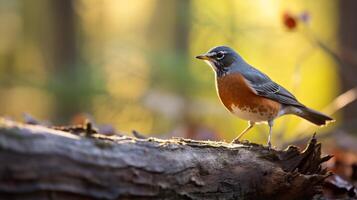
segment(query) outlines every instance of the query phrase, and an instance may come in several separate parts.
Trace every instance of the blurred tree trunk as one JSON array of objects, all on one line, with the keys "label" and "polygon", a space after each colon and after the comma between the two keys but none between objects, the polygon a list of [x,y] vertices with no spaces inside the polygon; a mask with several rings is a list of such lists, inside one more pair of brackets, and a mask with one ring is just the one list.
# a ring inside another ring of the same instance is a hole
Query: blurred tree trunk
[{"label": "blurred tree trunk", "polygon": [[[189,37],[191,13],[191,2],[188,0],[169,0],[167,1],[156,1],[151,20],[148,27],[147,34],[150,48],[156,50],[152,52],[160,52],[156,55],[152,55],[152,64],[156,64],[163,65],[158,68],[153,68],[153,80],[157,82],[166,81],[167,77],[162,79],[162,73],[165,72],[160,70],[168,70],[165,75],[173,77],[174,82],[172,87],[185,95],[188,90],[187,86],[189,81],[188,59],[189,45]],[[160,63],[160,60],[165,62],[165,58],[173,59],[166,62],[173,66],[163,66],[167,63]],[[159,73],[161,77],[156,77]]]},{"label": "blurred tree trunk", "polygon": [[62,122],[77,113],[86,105],[83,100],[79,86],[80,80],[84,79],[78,64],[78,57],[79,57],[76,38],[76,24],[77,20],[74,5],[75,1],[69,0],[36,0],[34,1],[23,1],[24,24],[25,40],[33,46],[39,48],[49,72],[48,82],[46,86],[53,95],[55,100],[54,112],[52,117]]},{"label": "blurred tree trunk", "polygon": [[57,72],[61,73],[65,72],[66,73],[71,72],[72,68],[76,65],[77,54],[76,47],[76,37],[75,24],[76,20],[73,2],[75,1],[69,0],[60,0],[62,1],[54,0],[50,0],[50,13],[52,16],[53,22],[52,20],[51,31],[53,36],[52,40],[53,44],[53,66]]},{"label": "blurred tree trunk", "polygon": [[[180,71],[183,75],[179,80],[179,87],[184,89],[179,89],[179,91],[184,97],[184,103],[182,111],[180,120],[183,125],[190,129],[192,125],[192,120],[189,111],[190,107],[189,104],[191,95],[190,94],[190,89],[192,89],[192,85],[194,85],[193,80],[190,76],[189,65],[189,46],[190,48],[189,41],[190,26],[191,16],[191,1],[187,0],[175,0],[176,8],[174,26],[173,31],[174,29],[175,36],[173,50],[177,52],[179,61],[175,61],[180,64],[176,66]],[[192,133],[191,135],[185,135],[189,138],[194,138],[193,132],[188,131],[187,134]]]},{"label": "blurred tree trunk", "polygon": [[56,102],[56,106],[54,114],[62,122],[70,118],[75,114],[81,111],[82,105],[80,99],[80,93],[78,85],[78,79],[80,79],[80,71],[78,63],[78,57],[79,55],[77,51],[76,40],[76,28],[75,26],[77,21],[74,6],[75,1],[69,0],[50,0],[50,14],[52,15],[53,25],[51,26],[53,51],[52,53],[53,65],[52,77],[55,81],[54,89],[55,97],[60,100]]},{"label": "blurred tree trunk", "polygon": [[[340,8],[340,32],[339,32],[341,48],[341,55],[344,62],[344,67],[341,67],[342,90],[345,91],[357,86],[357,77],[356,79],[357,71],[357,64],[356,60],[357,54],[357,11],[357,1],[353,0],[341,0],[339,8]],[[357,100],[346,107],[344,114],[344,118],[357,121]],[[352,76],[352,74],[353,78],[347,78]],[[357,128],[356,126],[352,128]]]},{"label": "blurred tree trunk", "polygon": [[178,98],[182,98],[183,104],[180,113],[176,113],[177,121],[182,124],[186,125],[190,123],[189,107],[188,104],[191,92],[195,84],[193,83],[194,79],[191,76],[189,68],[189,59],[193,59],[189,57],[189,39],[192,14],[192,2],[188,0],[171,0],[163,1],[157,0],[155,4],[150,22],[148,26],[147,33],[148,40],[149,42],[150,52],[158,52],[158,54],[151,54],[149,59],[153,67],[151,71],[151,82],[152,88],[157,88],[171,90],[178,94]]}]

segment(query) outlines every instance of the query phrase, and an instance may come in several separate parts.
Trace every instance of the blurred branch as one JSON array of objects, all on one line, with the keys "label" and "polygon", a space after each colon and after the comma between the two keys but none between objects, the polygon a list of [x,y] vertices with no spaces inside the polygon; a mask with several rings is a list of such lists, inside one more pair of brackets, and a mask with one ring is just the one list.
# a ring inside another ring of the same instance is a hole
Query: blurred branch
[{"label": "blurred branch", "polygon": [[351,83],[351,84],[355,85],[356,83],[355,75],[354,75],[357,71],[353,68],[347,66],[350,65],[357,66],[357,52],[350,48],[347,48],[342,45],[339,47],[340,51],[338,52],[329,47],[326,43],[319,39],[309,28],[310,27],[305,26],[304,33],[307,39],[311,41],[311,43],[326,53],[338,63],[339,67],[338,69],[344,77],[342,77]]},{"label": "blurred branch", "polygon": [[[352,49],[345,48],[341,45],[341,51],[339,52],[335,51],[331,48],[314,34],[307,25],[309,25],[305,23],[301,23],[304,25],[305,30],[303,33],[310,42],[315,46],[322,50],[334,59],[339,65],[338,69],[344,77],[342,77],[351,84],[356,84],[355,73],[354,74],[355,69],[351,68],[348,68],[348,64],[351,65],[357,66],[357,52]],[[323,109],[323,112],[331,115],[341,109],[355,101],[357,98],[357,86],[340,95],[331,102],[328,106]],[[309,55],[307,54],[302,54],[302,60],[298,60],[295,68],[293,88],[296,88],[299,82],[299,72],[301,64]],[[313,125],[302,122],[297,127],[297,138],[301,137]],[[283,124],[285,124],[279,133],[280,136],[285,131],[287,122]]]},{"label": "blurred branch", "polygon": [[[337,97],[327,106],[323,109],[323,112],[329,115],[332,115],[346,106],[353,102],[357,99],[357,87],[355,87],[345,92]],[[313,125],[302,122],[297,128],[297,138],[301,137],[304,133],[306,131],[313,126]]]},{"label": "blurred branch", "polygon": [[340,110],[357,99],[357,87],[355,87],[340,95],[331,102],[328,106],[323,109],[326,113],[331,115]]},{"label": "blurred branch", "polygon": [[323,181],[328,175],[325,170],[321,170],[321,163],[329,159],[329,156],[321,157],[321,146],[314,137],[303,152],[294,147],[290,147],[286,150],[274,150],[258,145],[249,143],[233,144],[222,142],[197,141],[186,139],[161,140],[153,138],[143,139],[121,136],[106,136],[94,133],[90,138],[77,135],[36,125],[26,125],[0,119],[0,175],[0,198],[5,199],[116,199],[275,199],[310,199],[314,194],[318,193]]}]

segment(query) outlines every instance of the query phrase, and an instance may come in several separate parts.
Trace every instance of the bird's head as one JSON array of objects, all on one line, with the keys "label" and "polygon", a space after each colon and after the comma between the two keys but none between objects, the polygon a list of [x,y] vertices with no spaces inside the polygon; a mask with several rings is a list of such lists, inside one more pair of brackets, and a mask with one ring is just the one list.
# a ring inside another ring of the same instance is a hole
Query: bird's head
[{"label": "bird's head", "polygon": [[226,73],[231,67],[235,62],[240,62],[242,59],[234,50],[229,47],[225,46],[219,46],[211,49],[206,53],[201,55],[196,56],[197,59],[205,60],[214,70],[218,75],[222,75]]}]

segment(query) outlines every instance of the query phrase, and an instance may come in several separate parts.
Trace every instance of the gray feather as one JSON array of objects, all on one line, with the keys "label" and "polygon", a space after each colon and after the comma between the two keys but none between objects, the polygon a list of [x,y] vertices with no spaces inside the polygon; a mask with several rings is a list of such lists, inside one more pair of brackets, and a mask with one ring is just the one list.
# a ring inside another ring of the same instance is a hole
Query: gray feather
[{"label": "gray feather", "polygon": [[253,90],[255,90],[258,95],[271,99],[286,105],[291,105],[295,106],[304,107],[296,98],[296,97],[283,87],[271,80],[267,75],[252,67],[249,64],[245,63],[237,63],[235,67],[233,68],[237,69],[232,71],[237,71],[241,73]]}]

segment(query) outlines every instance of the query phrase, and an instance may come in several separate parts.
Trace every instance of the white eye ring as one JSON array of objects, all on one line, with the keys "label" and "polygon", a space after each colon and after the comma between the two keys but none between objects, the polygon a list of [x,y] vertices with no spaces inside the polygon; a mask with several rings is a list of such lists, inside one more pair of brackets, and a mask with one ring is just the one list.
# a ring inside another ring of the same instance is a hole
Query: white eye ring
[{"label": "white eye ring", "polygon": [[224,58],[225,54],[223,51],[219,51],[216,55],[217,60],[220,60]]}]

